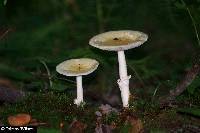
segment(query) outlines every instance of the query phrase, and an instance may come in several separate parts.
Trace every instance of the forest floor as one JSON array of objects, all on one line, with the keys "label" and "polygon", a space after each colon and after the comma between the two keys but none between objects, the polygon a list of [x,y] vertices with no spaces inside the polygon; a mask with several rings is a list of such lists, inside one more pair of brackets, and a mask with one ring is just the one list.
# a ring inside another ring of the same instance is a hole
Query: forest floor
[{"label": "forest floor", "polygon": [[128,109],[116,108],[112,107],[109,105],[95,105],[88,103],[84,106],[78,107],[73,104],[72,95],[67,95],[64,93],[46,92],[48,93],[38,93],[32,94],[28,96],[22,101],[18,103],[12,104],[8,104],[2,103],[0,110],[1,118],[1,125],[8,125],[7,118],[11,115],[22,113],[26,113],[31,115],[32,119],[30,125],[34,125],[38,126],[39,133],[51,133],[68,132],[75,133],[88,132],[92,132],[96,131],[97,133],[102,131],[106,133],[115,132],[125,133],[128,132],[144,132],[157,133],[174,132],[195,133],[200,132],[200,121],[199,117],[195,117],[181,112],[180,108],[183,104],[187,104],[187,100],[178,102],[174,105],[169,106],[160,108],[160,106],[155,103],[150,102],[146,101],[141,107],[141,101],[132,99],[130,102],[130,106]]}]

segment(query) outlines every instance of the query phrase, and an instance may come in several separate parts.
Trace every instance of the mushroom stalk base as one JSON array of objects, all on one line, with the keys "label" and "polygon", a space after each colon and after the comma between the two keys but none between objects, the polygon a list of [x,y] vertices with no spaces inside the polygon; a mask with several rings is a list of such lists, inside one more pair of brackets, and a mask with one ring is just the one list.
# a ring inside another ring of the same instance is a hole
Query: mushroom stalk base
[{"label": "mushroom stalk base", "polygon": [[83,101],[83,93],[82,80],[82,76],[78,76],[76,77],[77,87],[77,97],[74,101],[74,105],[75,104],[79,106]]},{"label": "mushroom stalk base", "polygon": [[128,76],[127,73],[127,68],[125,56],[124,51],[118,51],[118,56],[119,68],[119,72],[120,80],[119,78],[117,82],[118,84],[121,92],[122,104],[123,102],[123,107],[128,107],[129,105],[129,97],[130,93],[129,88],[129,80],[131,77],[131,75]]}]

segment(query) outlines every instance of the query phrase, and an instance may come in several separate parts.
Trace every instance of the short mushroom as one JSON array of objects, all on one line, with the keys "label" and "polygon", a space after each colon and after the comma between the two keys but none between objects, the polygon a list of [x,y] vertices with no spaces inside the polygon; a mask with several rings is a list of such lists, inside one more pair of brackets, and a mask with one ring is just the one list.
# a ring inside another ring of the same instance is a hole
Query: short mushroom
[{"label": "short mushroom", "polygon": [[138,31],[125,30],[121,30],[119,31],[111,31],[99,34],[90,39],[89,44],[94,47],[104,50],[111,51],[117,51],[118,53],[119,70],[119,74],[120,78],[117,82],[119,86],[121,93],[123,107],[128,107],[129,105],[128,106],[130,92],[129,91],[129,79],[131,78],[130,74],[128,77],[127,72],[127,68],[125,56],[124,51],[130,49],[137,47],[141,45],[146,41],[147,41],[148,37],[146,34]]},{"label": "short mushroom", "polygon": [[61,63],[56,67],[56,71],[61,74],[67,76],[76,76],[77,88],[77,98],[73,102],[79,106],[83,101],[83,92],[82,81],[82,77],[83,75],[87,75],[91,73],[96,70],[99,64],[97,60],[86,58],[82,58],[78,59],[73,59],[67,60]]}]

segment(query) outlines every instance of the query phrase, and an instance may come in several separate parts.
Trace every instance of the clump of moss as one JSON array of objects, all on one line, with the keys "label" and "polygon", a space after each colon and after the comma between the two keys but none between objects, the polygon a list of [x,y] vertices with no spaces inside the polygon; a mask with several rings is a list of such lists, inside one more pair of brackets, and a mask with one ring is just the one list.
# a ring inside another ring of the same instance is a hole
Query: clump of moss
[{"label": "clump of moss", "polygon": [[77,106],[73,104],[73,99],[71,94],[59,93],[47,92],[49,93],[36,93],[29,95],[22,101],[18,103],[14,104],[5,104],[1,107],[0,112],[2,115],[3,123],[7,125],[7,117],[13,114],[22,113],[22,112],[31,114],[32,117],[40,121],[45,122],[51,127],[55,128],[59,128],[60,121],[65,123],[65,127],[68,127],[73,120],[77,119],[87,124],[91,124],[91,121],[95,121],[94,114],[93,116],[94,112],[93,110],[88,108],[87,105],[83,108],[82,107],[78,108],[77,107]]}]

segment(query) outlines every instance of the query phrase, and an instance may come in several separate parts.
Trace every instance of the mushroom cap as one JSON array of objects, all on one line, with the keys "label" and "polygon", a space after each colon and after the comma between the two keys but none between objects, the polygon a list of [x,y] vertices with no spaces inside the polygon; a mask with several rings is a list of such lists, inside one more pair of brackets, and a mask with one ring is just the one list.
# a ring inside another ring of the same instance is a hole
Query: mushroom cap
[{"label": "mushroom cap", "polygon": [[29,124],[30,120],[31,120],[31,116],[28,114],[16,114],[18,115],[10,116],[8,118],[8,123],[12,126],[24,126],[28,124]]},{"label": "mushroom cap", "polygon": [[137,31],[125,30],[120,30],[118,31],[111,31],[99,34],[90,39],[89,44],[94,47],[104,50],[113,51],[118,51],[131,49],[139,46],[144,43],[148,39],[148,35],[142,32]]},{"label": "mushroom cap", "polygon": [[96,70],[99,64],[98,61],[97,61],[93,59],[85,58],[81,58],[79,59],[73,59],[67,60],[61,63],[56,67],[56,71],[61,74],[67,76],[76,76],[87,75],[91,73]]}]

